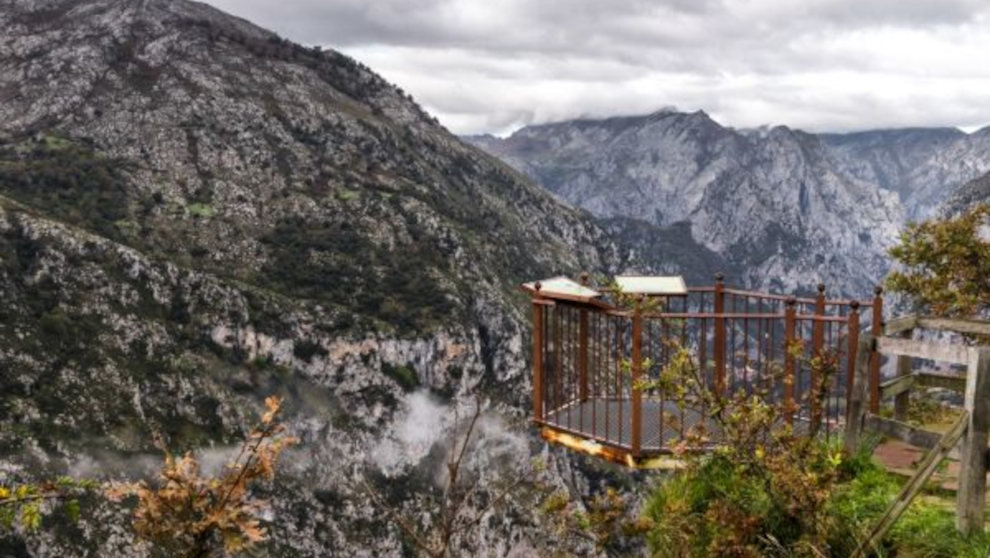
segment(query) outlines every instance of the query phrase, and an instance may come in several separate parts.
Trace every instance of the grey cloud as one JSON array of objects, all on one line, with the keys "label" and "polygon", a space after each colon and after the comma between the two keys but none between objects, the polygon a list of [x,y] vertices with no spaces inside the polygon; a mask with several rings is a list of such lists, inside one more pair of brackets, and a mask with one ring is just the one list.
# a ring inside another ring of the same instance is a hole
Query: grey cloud
[{"label": "grey cloud", "polygon": [[581,116],[605,116],[649,111],[667,105],[706,110],[734,127],[780,122],[821,131],[903,125],[979,125],[990,120],[990,69],[979,63],[990,44],[990,6],[983,0],[631,0],[623,3],[598,0],[305,0],[209,0],[214,5],[257,22],[301,43],[326,45],[353,55],[411,93],[455,132],[505,131],[520,125]]},{"label": "grey cloud", "polygon": [[[374,0],[284,0],[275,4],[268,0],[210,0],[210,4],[269,24],[298,40],[348,47],[373,44],[452,47],[516,51],[540,51],[565,47],[579,51],[603,38],[618,44],[631,42],[646,46],[685,44],[711,44],[758,32],[802,34],[838,27],[849,29],[885,25],[926,27],[937,24],[958,25],[975,19],[987,6],[983,0],[666,0],[632,0],[624,2],[593,0]],[[687,26],[692,33],[680,33],[681,26]]]}]

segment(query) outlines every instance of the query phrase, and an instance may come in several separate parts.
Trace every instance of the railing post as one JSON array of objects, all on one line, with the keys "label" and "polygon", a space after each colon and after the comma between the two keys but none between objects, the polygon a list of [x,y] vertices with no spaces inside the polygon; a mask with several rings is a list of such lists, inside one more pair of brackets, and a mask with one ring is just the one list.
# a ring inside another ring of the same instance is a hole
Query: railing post
[{"label": "railing post", "polygon": [[726,388],[726,337],[724,313],[724,274],[716,273],[714,291],[714,335],[713,339],[714,365],[714,386],[716,395],[724,397]]},{"label": "railing post", "polygon": [[963,438],[957,501],[956,525],[959,532],[966,535],[983,531],[986,486],[988,431],[990,431],[990,347],[976,347],[971,349],[971,359],[968,367],[964,405],[969,414],[968,427]]},{"label": "railing post", "polygon": [[851,415],[852,395],[853,395],[856,371],[856,363],[858,356],[860,326],[859,321],[859,313],[860,303],[856,300],[852,300],[849,304],[849,310],[847,324],[847,336],[848,342],[846,394],[846,417],[847,425],[853,418]]},{"label": "railing post", "polygon": [[[588,400],[588,354],[589,332],[589,319],[587,309],[581,308],[579,318],[579,350],[578,359],[579,381],[579,399],[582,403]],[[583,272],[580,277],[581,283],[584,287],[588,285],[588,272]]]},{"label": "railing post", "polygon": [[870,356],[874,351],[872,336],[858,340],[849,360],[854,363],[853,368],[853,377],[852,387],[848,395],[847,406],[847,418],[844,435],[844,447],[847,453],[852,454],[858,450],[860,444],[864,419],[866,414]]},{"label": "railing post", "polygon": [[[825,314],[825,285],[820,283],[817,287],[818,292],[815,305],[815,315],[816,319],[813,323],[812,342],[812,357],[820,359],[824,357],[823,350],[824,346],[825,326],[824,318]],[[817,431],[821,417],[820,400],[822,394],[817,393],[821,380],[819,367],[812,365],[811,374],[811,400],[812,410],[811,423],[812,431]]]},{"label": "railing post", "polygon": [[632,339],[632,361],[631,365],[632,381],[631,391],[632,405],[631,419],[632,423],[631,434],[631,448],[633,456],[639,456],[641,448],[642,426],[642,401],[640,385],[642,370],[642,311],[641,298],[636,300],[633,316]]},{"label": "railing post", "polygon": [[796,340],[796,300],[793,296],[786,300],[785,322],[784,385],[784,394],[785,418],[788,424],[793,424],[794,412],[795,357],[793,353],[793,347]]},{"label": "railing post", "polygon": [[[876,351],[872,352],[870,364],[870,413],[879,414],[880,400],[880,367],[882,355]],[[873,337],[879,337],[883,335],[883,288],[878,285],[875,289],[875,295],[873,300],[872,313],[872,324],[871,329]]]},{"label": "railing post", "polygon": [[533,353],[532,357],[533,365],[533,420],[538,421],[543,421],[544,381],[543,350],[543,329],[544,305],[539,303],[541,283],[537,282],[535,286],[535,291],[533,297]]}]

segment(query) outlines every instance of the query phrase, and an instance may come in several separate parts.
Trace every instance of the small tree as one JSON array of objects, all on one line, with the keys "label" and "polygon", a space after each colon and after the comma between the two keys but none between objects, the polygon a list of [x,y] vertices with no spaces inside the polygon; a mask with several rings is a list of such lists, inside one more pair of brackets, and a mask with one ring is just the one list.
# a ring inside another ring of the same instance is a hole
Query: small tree
[{"label": "small tree", "polygon": [[158,483],[115,484],[107,490],[108,497],[116,501],[130,497],[138,499],[133,518],[133,528],[139,537],[168,552],[169,557],[205,558],[218,553],[243,551],[265,539],[266,533],[258,517],[264,503],[251,497],[250,485],[260,480],[272,481],[281,451],[298,440],[286,434],[285,428],[278,420],[282,402],[277,396],[265,399],[266,410],[258,424],[251,430],[235,459],[227,465],[218,477],[202,476],[199,463],[190,451],[179,458],[167,452]]},{"label": "small tree", "polygon": [[900,244],[890,249],[890,254],[904,269],[892,272],[887,279],[887,286],[891,291],[902,292],[936,315],[959,316],[970,315],[990,307],[990,241],[981,231],[990,223],[990,203],[983,203],[954,218],[909,224],[900,237]]}]

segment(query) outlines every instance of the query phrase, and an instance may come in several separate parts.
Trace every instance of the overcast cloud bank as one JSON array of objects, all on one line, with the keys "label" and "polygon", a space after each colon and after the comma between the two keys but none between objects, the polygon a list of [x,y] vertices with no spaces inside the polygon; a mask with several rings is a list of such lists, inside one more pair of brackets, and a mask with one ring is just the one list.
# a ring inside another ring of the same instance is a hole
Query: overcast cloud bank
[{"label": "overcast cloud bank", "polygon": [[633,0],[621,3],[586,0],[535,2],[527,0],[374,0],[210,0],[211,4],[271,28],[296,41],[338,49],[357,58],[410,93],[455,133],[505,133],[523,125],[575,118],[647,113],[670,104],[684,110],[704,110],[723,124],[736,127],[782,124],[814,131],[844,131],[886,127],[951,126],[971,129],[990,123],[990,66],[983,61],[990,48],[990,3],[979,0]]}]

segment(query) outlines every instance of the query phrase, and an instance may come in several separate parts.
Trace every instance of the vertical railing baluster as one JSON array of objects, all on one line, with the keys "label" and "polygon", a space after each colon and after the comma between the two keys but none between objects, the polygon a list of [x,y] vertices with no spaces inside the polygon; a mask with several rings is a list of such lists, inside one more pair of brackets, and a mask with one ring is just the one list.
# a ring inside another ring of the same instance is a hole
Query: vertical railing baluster
[{"label": "vertical railing baluster", "polygon": [[[819,364],[824,363],[824,342],[826,321],[824,321],[825,313],[825,284],[818,284],[815,305],[815,319],[813,323],[812,338],[812,358],[817,359]],[[811,367],[811,374],[810,387],[812,400],[811,419],[811,425],[812,431],[816,431],[820,425],[821,415],[821,410],[819,406],[820,399],[826,395],[816,393],[821,383],[819,367],[814,364]]]},{"label": "vertical railing baluster", "polygon": [[784,374],[784,396],[785,418],[788,424],[793,424],[794,414],[795,360],[793,350],[793,346],[796,339],[795,335],[796,321],[796,301],[794,297],[790,297],[786,302],[785,317]]},{"label": "vertical railing baluster", "polygon": [[725,310],[724,299],[724,277],[723,273],[717,273],[715,277],[716,281],[714,289],[713,311],[715,315],[714,320],[713,345],[714,367],[714,393],[718,396],[724,396],[726,387],[725,350],[726,336],[724,315]]},{"label": "vertical railing baluster", "polygon": [[540,282],[536,282],[533,297],[533,391],[532,397],[533,407],[533,417],[536,422],[544,420],[543,409],[543,379],[544,374],[543,363],[543,321],[544,307],[539,298],[539,292],[542,286]]},{"label": "vertical railing baluster", "polygon": [[643,331],[642,316],[642,297],[636,301],[633,314],[632,333],[631,394],[631,402],[632,406],[631,413],[631,449],[634,456],[638,457],[641,451],[642,425],[642,391],[640,387],[642,372],[642,335]]},{"label": "vertical railing baluster", "polygon": [[846,421],[851,420],[850,414],[851,410],[851,398],[853,394],[857,353],[859,342],[859,311],[860,303],[856,300],[852,300],[849,304],[849,310],[847,322],[847,331],[848,335],[846,397]]},{"label": "vertical railing baluster", "polygon": [[[879,413],[880,393],[880,368],[882,355],[877,351],[872,351],[870,363],[870,412],[875,414]],[[878,285],[875,289],[875,295],[873,300],[872,315],[872,324],[871,328],[873,337],[879,337],[883,335],[883,288]]]}]

